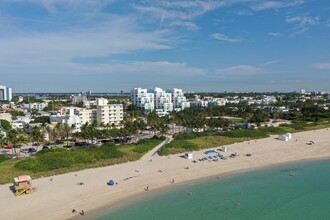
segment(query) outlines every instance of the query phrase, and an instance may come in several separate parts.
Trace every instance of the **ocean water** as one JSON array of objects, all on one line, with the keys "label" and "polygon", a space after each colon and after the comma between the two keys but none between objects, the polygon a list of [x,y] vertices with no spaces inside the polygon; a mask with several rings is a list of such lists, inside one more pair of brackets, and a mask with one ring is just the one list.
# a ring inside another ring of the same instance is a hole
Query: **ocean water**
[{"label": "ocean water", "polygon": [[[184,184],[179,186],[175,186],[155,192],[149,191],[147,195],[133,200],[114,208],[111,208],[108,213],[102,213],[94,219],[101,220],[156,220],[173,220],[177,219],[202,220],[214,219],[235,220],[282,220],[286,219],[291,220],[299,219],[330,220],[330,160],[322,160],[283,165],[266,169],[235,174],[227,176],[217,177],[201,181]],[[192,191],[191,197],[187,194]]]}]

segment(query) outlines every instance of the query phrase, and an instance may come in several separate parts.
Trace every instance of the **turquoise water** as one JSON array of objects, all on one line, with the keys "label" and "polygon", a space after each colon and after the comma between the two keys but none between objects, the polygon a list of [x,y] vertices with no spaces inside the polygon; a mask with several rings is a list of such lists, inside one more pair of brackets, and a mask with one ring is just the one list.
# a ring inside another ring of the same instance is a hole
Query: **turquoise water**
[{"label": "turquoise water", "polygon": [[[187,219],[194,220],[213,219],[276,220],[286,219],[291,220],[298,219],[296,220],[310,219],[317,220],[330,219],[330,160],[313,161],[296,164],[291,164],[255,171],[190,183],[156,192],[148,192],[149,195],[130,201],[125,204],[111,210],[111,212],[95,218],[98,220],[108,220],[112,219],[119,220],[150,220]],[[187,195],[191,190],[192,196]]]}]

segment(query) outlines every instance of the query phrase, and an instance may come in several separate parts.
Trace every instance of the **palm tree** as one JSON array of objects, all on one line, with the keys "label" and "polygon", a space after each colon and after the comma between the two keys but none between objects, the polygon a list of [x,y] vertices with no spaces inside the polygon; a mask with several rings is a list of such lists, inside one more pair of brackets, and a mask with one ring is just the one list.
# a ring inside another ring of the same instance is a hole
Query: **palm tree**
[{"label": "palm tree", "polygon": [[13,145],[13,150],[15,151],[15,155],[17,155],[16,148],[18,148],[20,149],[22,144],[25,143],[27,143],[29,139],[27,135],[21,130],[17,130],[13,129],[9,131],[7,137],[7,143]]},{"label": "palm tree", "polygon": [[63,128],[62,126],[63,133],[64,133],[66,137],[67,145],[68,146],[69,137],[72,133],[75,128],[75,127],[74,125],[70,126],[68,124],[64,124]]},{"label": "palm tree", "polygon": [[40,142],[43,142],[45,138],[42,128],[38,127],[34,127],[30,132],[30,136],[32,141],[37,143],[39,146]]},{"label": "palm tree", "polygon": [[5,137],[4,134],[0,133],[0,148],[1,150],[4,146],[4,142],[3,142]]},{"label": "palm tree", "polygon": [[48,126],[44,128],[46,133],[47,133],[48,137],[48,141],[51,142],[52,140],[52,127],[50,126]]},{"label": "palm tree", "polygon": [[62,138],[63,132],[62,125],[60,125],[62,124],[58,125],[52,129],[51,134],[53,139],[53,143],[54,141],[55,143],[59,140],[58,139]]}]

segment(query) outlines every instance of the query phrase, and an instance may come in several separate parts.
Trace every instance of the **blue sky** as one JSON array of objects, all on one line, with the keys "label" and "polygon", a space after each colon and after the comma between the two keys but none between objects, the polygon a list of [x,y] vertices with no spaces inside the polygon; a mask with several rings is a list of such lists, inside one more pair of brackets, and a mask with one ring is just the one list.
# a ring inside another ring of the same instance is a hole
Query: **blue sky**
[{"label": "blue sky", "polygon": [[166,88],[178,87],[188,91],[291,91],[303,88],[307,90],[330,90],[330,1],[326,0],[159,0],[138,0],[134,1],[124,0],[0,0],[0,83],[12,87],[15,92],[74,92],[91,90],[97,92],[117,92],[121,90],[127,91],[135,87],[152,87],[156,86]]}]

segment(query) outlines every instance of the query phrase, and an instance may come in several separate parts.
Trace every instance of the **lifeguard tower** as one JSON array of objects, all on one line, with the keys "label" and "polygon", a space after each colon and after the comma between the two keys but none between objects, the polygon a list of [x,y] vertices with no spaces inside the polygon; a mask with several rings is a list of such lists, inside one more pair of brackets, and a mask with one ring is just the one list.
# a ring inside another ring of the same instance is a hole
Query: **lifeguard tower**
[{"label": "lifeguard tower", "polygon": [[28,175],[24,175],[22,176],[16,177],[14,178],[15,184],[15,195],[18,196],[25,194],[30,194],[32,192],[31,177]]}]

